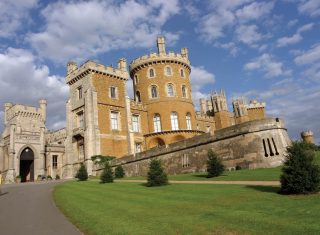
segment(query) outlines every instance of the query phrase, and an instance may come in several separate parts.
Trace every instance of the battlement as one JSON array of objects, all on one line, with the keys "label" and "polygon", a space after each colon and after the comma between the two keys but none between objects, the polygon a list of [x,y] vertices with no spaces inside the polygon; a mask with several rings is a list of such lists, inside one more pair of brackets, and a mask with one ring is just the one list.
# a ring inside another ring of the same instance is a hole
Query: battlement
[{"label": "battlement", "polygon": [[211,116],[209,116],[198,111],[196,113],[196,120],[209,121],[214,121],[214,118]]},{"label": "battlement", "polygon": [[266,103],[264,102],[258,102],[255,100],[251,100],[249,104],[246,104],[247,109],[253,109],[260,108],[264,108],[266,107]]},{"label": "battlement", "polygon": [[128,80],[129,75],[127,70],[126,65],[125,59],[120,59],[118,63],[118,68],[115,68],[111,66],[106,66],[102,64],[99,64],[93,61],[89,60],[83,64],[78,68],[75,66],[74,62],[72,63],[68,63],[68,67],[72,65],[73,70],[69,68],[68,69],[69,74],[68,72],[66,79],[66,83],[70,85],[72,84],[83,77],[91,72],[103,74],[112,76],[113,77],[123,80]]},{"label": "battlement", "polygon": [[66,138],[67,133],[66,132],[66,128],[61,128],[63,129],[55,130],[57,131],[47,132],[45,136],[46,142],[47,143],[52,143],[57,142],[59,141],[64,142],[64,141]]},{"label": "battlement", "polygon": [[17,104],[16,104],[7,110],[6,111],[6,121],[9,121],[18,116],[23,118],[40,119],[42,118],[41,112],[39,108]]},{"label": "battlement", "polygon": [[313,136],[313,132],[310,130],[306,130],[308,131],[301,132],[301,135],[302,137]]}]

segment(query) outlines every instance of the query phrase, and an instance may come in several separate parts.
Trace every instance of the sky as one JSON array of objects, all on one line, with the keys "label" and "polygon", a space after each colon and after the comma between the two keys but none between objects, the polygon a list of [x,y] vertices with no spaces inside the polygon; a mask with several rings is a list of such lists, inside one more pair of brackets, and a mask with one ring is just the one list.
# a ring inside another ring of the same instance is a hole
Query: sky
[{"label": "sky", "polygon": [[[310,129],[314,132],[316,143],[320,141],[320,0],[258,0],[130,0],[124,1],[108,0],[68,1],[22,0],[0,0],[0,103],[10,102],[36,106],[40,98],[48,99],[47,128],[51,130],[65,127],[65,103],[68,97],[68,87],[65,83],[66,63],[72,59],[80,65],[89,59],[107,65],[116,65],[119,58],[125,57],[128,63],[137,57],[156,51],[156,36],[165,35],[167,51],[179,52],[182,47],[189,48],[189,58],[192,65],[191,79],[194,103],[198,107],[199,98],[208,96],[212,91],[224,89],[227,93],[230,111],[232,98],[242,96],[248,101],[255,99],[267,103],[266,111],[268,116],[284,118],[291,139],[299,139],[301,131]],[[128,80],[128,94],[132,97],[132,82]],[[3,107],[0,112],[0,123],[3,123]]]}]

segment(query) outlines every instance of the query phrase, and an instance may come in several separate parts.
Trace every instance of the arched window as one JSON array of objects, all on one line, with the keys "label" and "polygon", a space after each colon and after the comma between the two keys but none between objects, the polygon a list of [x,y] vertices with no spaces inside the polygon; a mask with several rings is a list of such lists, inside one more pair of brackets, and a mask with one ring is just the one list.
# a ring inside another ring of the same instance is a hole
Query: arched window
[{"label": "arched window", "polygon": [[167,87],[167,94],[169,97],[173,97],[174,95],[174,89],[172,84],[168,84]]},{"label": "arched window", "polygon": [[155,70],[152,68],[150,68],[148,74],[148,75],[150,78],[155,77]]},{"label": "arched window", "polygon": [[180,75],[181,77],[185,77],[184,72],[184,71],[181,67],[180,71]]},{"label": "arched window", "polygon": [[191,118],[191,117],[190,113],[187,113],[186,116],[186,121],[187,129],[190,130],[192,129]]},{"label": "arched window", "polygon": [[137,102],[141,102],[141,98],[140,93],[139,91],[136,91],[136,100]]},{"label": "arched window", "polygon": [[167,76],[171,76],[172,75],[172,71],[171,67],[167,66],[165,68],[165,75]]},{"label": "arched window", "polygon": [[178,115],[176,112],[172,112],[171,115],[171,124],[172,130],[179,130]]},{"label": "arched window", "polygon": [[187,97],[187,89],[185,85],[182,85],[182,97],[185,98]]},{"label": "arched window", "polygon": [[153,98],[157,98],[158,96],[157,87],[154,85],[152,85],[151,88],[151,97]]},{"label": "arched window", "polygon": [[154,126],[154,132],[161,132],[161,122],[160,115],[158,114],[154,114],[153,120]]}]

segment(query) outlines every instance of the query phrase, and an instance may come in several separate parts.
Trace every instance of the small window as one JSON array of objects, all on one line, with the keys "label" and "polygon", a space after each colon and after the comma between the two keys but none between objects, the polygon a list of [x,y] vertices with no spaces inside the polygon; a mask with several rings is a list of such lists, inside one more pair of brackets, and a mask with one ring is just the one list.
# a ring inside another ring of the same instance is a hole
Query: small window
[{"label": "small window", "polygon": [[117,98],[117,88],[112,86],[111,88],[110,86],[110,98],[115,99]]},{"label": "small window", "polygon": [[171,124],[172,130],[179,130],[178,115],[176,112],[172,112],[171,115]]},{"label": "small window", "polygon": [[138,76],[136,75],[134,75],[134,84],[138,84],[139,82]]},{"label": "small window", "polygon": [[135,143],[135,153],[138,153],[142,151],[142,144],[140,143]]},{"label": "small window", "polygon": [[186,121],[187,129],[190,130],[192,129],[191,118],[191,117],[190,113],[187,113],[186,116]]},{"label": "small window", "polygon": [[155,76],[155,70],[152,68],[150,68],[148,74],[150,78],[156,77]]},{"label": "small window", "polygon": [[157,98],[158,96],[157,88],[154,84],[152,87],[151,85],[151,97],[153,98]]},{"label": "small window", "polygon": [[169,97],[173,97],[174,95],[174,89],[172,84],[168,84],[167,87],[167,94]]},{"label": "small window", "polygon": [[183,98],[187,98],[187,93],[186,89],[187,89],[185,85],[182,85],[182,96]]},{"label": "small window", "polygon": [[154,128],[154,132],[161,132],[161,121],[160,116],[159,114],[155,114],[153,118]]},{"label": "small window", "polygon": [[139,119],[139,115],[132,115],[132,126],[133,132],[139,132],[140,130]]},{"label": "small window", "polygon": [[184,78],[185,77],[184,72],[184,71],[181,67],[180,72],[180,76]]},{"label": "small window", "polygon": [[53,155],[52,158],[52,167],[53,169],[57,169],[58,163],[58,155]]},{"label": "small window", "polygon": [[82,93],[82,87],[81,86],[77,88],[77,93],[78,99],[82,99],[83,94]]},{"label": "small window", "polygon": [[172,76],[172,71],[171,67],[167,66],[165,68],[165,75],[168,76]]},{"label": "small window", "polygon": [[119,119],[118,121],[119,117],[119,112],[112,111],[111,114],[111,129],[114,130],[118,130],[119,128]]},{"label": "small window", "polygon": [[141,102],[141,96],[139,91],[136,91],[136,100],[137,102]]},{"label": "small window", "polygon": [[79,128],[84,128],[84,114],[82,110],[81,112],[77,113],[77,117],[78,125]]}]

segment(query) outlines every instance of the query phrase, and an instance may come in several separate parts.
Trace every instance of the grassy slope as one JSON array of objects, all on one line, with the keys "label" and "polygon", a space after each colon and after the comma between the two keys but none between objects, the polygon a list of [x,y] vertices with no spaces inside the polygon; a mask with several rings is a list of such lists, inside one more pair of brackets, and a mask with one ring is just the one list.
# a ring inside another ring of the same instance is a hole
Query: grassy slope
[{"label": "grassy slope", "polygon": [[300,196],[283,196],[276,193],[277,188],[261,186],[221,185],[182,185],[176,184],[163,187],[148,188],[136,183],[116,183],[103,185],[93,181],[87,182],[69,182],[58,186],[53,194],[57,204],[66,214],[69,218],[83,230],[91,232],[87,234],[216,234],[319,234],[320,226],[318,219],[320,215],[320,195]]}]

